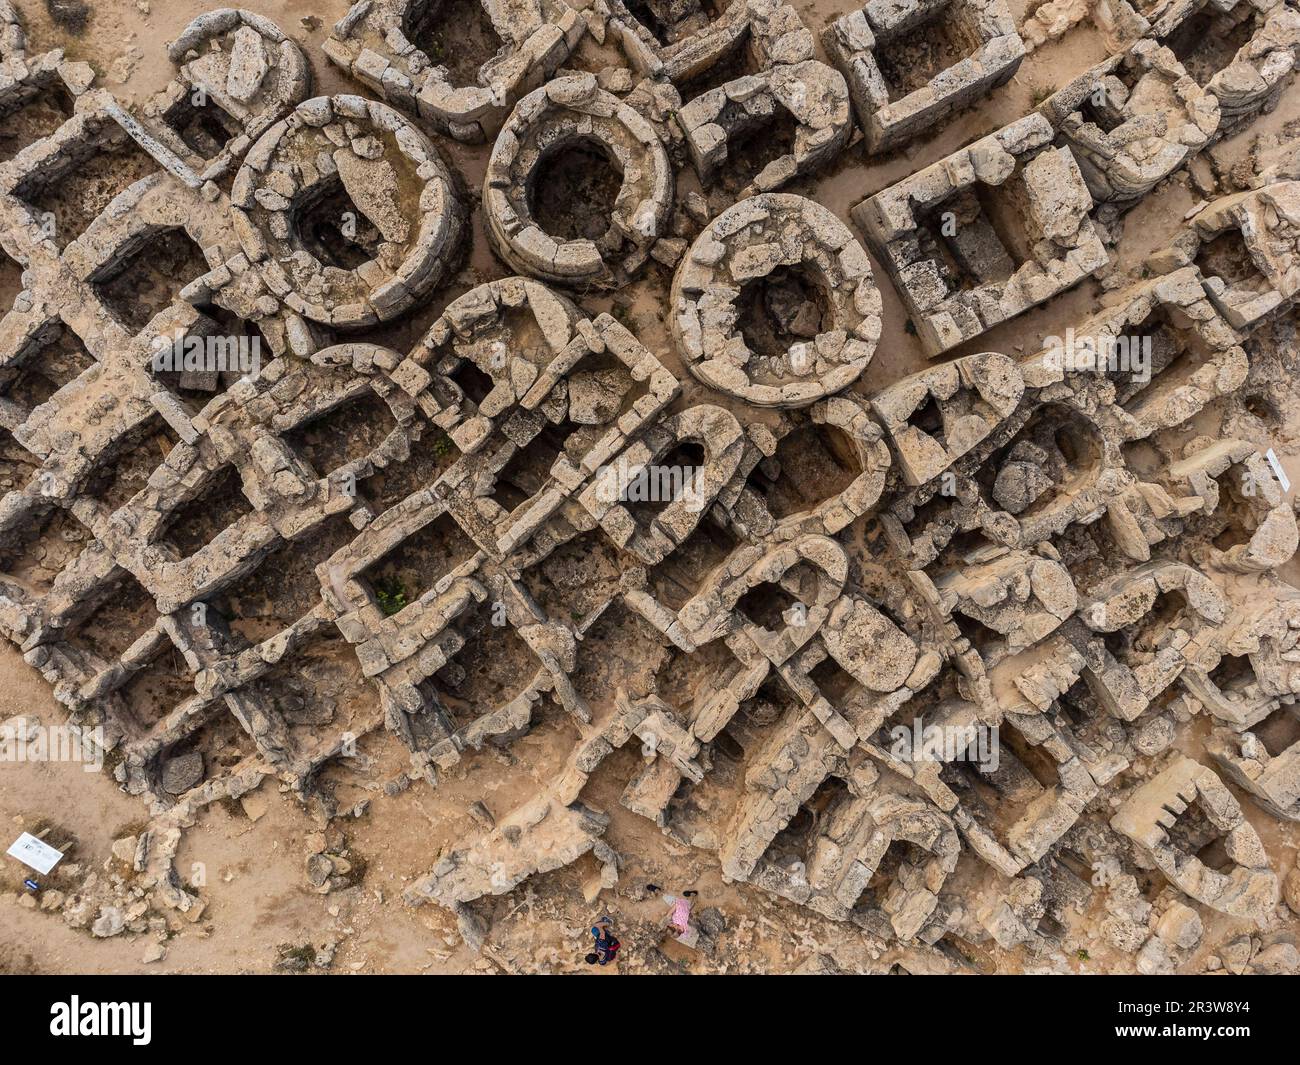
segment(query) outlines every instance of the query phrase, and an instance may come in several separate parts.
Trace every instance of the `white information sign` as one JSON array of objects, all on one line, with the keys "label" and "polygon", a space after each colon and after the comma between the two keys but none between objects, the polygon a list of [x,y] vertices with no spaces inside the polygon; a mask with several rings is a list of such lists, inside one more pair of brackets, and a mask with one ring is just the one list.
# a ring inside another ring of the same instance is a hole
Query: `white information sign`
[{"label": "white information sign", "polygon": [[6,853],[34,869],[41,874],[47,874],[64,857],[62,853],[31,834],[23,832]]}]

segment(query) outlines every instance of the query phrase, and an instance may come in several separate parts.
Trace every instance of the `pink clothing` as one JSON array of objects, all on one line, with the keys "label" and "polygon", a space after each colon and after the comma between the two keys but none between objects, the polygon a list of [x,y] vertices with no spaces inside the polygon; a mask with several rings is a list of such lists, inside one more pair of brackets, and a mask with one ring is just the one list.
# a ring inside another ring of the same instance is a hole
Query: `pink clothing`
[{"label": "pink clothing", "polygon": [[684,933],[688,930],[691,907],[691,900],[684,897],[677,897],[672,902],[672,909],[670,922],[679,932]]}]

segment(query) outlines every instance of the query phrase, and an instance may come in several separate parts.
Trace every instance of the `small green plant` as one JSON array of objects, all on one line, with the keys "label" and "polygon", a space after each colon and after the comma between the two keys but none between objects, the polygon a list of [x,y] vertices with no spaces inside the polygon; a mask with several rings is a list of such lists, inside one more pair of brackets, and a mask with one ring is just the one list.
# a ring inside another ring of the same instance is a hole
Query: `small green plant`
[{"label": "small green plant", "polygon": [[1077,960],[1086,961],[1090,960],[1089,952],[1085,949],[1080,948],[1076,952]]},{"label": "small green plant", "polygon": [[450,438],[444,432],[440,432],[433,438],[432,449],[435,455],[440,458],[445,457],[453,453],[454,449],[454,445]]},{"label": "small green plant", "polygon": [[378,605],[385,616],[392,616],[398,613],[408,605],[405,590],[400,581],[395,578],[385,578],[375,583],[376,597]]}]

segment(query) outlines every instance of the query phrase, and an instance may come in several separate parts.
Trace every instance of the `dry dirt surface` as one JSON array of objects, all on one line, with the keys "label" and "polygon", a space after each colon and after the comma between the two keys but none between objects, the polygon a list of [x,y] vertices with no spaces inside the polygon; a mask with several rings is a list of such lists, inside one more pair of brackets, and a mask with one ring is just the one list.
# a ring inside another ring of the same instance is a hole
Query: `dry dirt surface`
[{"label": "dry dirt surface", "polygon": [[[1293,485],[1300,483],[1300,12],[1291,0],[1047,0],[682,0],[262,2],[236,11],[183,0],[0,0],[0,843],[28,832],[64,855],[49,875],[0,858],[0,973],[1294,973],[1300,970],[1300,573]],[[623,945],[611,966],[584,962],[602,914]]]}]

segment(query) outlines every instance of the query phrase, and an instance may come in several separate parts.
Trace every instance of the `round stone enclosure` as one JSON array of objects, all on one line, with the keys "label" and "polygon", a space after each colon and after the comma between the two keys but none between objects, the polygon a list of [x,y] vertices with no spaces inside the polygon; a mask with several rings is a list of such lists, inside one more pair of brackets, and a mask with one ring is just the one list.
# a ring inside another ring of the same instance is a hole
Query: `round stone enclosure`
[{"label": "round stone enclosure", "polygon": [[236,178],[231,195],[234,220],[245,255],[259,268],[264,284],[296,312],[312,320],[339,327],[361,327],[393,318],[410,308],[451,273],[466,224],[452,176],[425,135],[395,109],[357,96],[343,95],[308,99],[254,144]]},{"label": "round stone enclosure", "polygon": [[[521,99],[497,138],[485,178],[483,198],[490,236],[498,253],[517,271],[569,286],[613,288],[624,284],[642,265],[666,223],[673,199],[673,174],[666,151],[649,122],[635,110],[599,88],[592,74],[561,77]],[[588,216],[603,231],[563,232],[545,217],[547,199],[556,200],[561,212],[576,217]],[[593,183],[602,173],[612,173],[619,186],[604,211],[594,201]],[[547,171],[556,168],[566,154],[579,156],[571,174],[556,174],[556,180],[544,181]]]},{"label": "round stone enclosure", "polygon": [[679,350],[693,374],[708,386],[762,407],[805,406],[847,387],[860,376],[871,359],[881,332],[882,301],[866,253],[847,227],[827,209],[808,199],[792,194],[763,194],[743,200],[723,212],[704,229],[678,267],[671,290],[671,328]]}]

